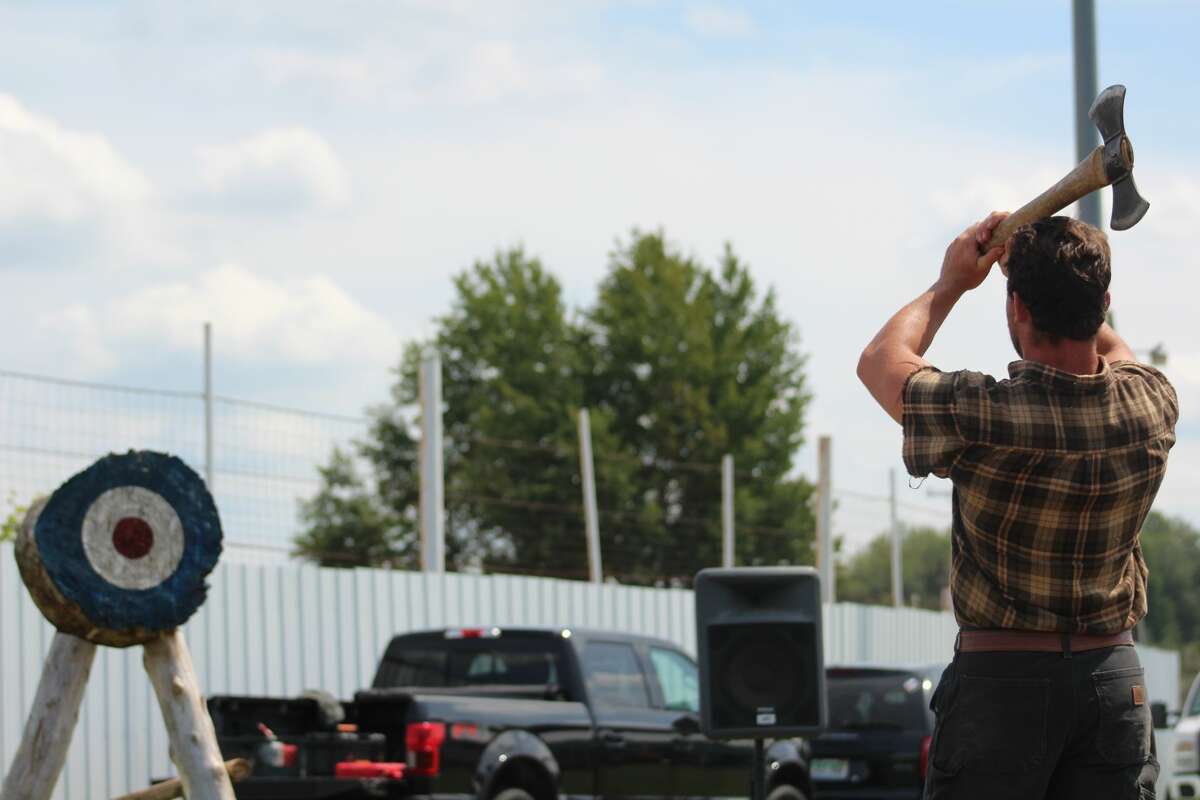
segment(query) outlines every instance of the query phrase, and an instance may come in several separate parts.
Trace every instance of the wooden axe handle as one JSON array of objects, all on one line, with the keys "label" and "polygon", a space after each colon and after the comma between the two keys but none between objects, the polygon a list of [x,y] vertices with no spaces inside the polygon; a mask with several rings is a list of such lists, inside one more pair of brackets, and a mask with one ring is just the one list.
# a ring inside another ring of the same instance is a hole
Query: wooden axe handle
[{"label": "wooden axe handle", "polygon": [[1006,241],[1021,226],[1054,214],[1082,197],[1107,185],[1108,181],[1103,162],[1103,146],[1097,148],[1062,179],[1035,198],[1005,218],[995,230],[989,243],[981,249],[985,252],[990,248]]}]

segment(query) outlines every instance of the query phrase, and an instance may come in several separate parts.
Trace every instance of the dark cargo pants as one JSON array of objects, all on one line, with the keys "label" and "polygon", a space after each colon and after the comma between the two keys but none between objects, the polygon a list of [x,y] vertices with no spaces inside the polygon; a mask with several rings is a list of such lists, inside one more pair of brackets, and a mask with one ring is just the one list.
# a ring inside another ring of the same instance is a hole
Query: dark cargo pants
[{"label": "dark cargo pants", "polygon": [[931,705],[936,715],[925,793],[926,800],[989,800],[993,798],[1120,800],[1152,799],[1159,770],[1153,743],[1153,730],[1143,671],[1134,647],[1125,645],[1077,653],[987,652],[957,653],[934,693]]}]

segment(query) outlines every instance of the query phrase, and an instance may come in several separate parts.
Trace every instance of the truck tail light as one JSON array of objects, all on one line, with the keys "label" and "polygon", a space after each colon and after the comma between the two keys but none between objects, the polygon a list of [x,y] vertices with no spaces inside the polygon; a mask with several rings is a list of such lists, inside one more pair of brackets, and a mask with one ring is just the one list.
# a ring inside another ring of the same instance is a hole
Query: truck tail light
[{"label": "truck tail light", "polygon": [[921,778],[923,782],[927,776],[929,757],[930,759],[931,739],[933,737],[927,736],[922,738],[920,750],[920,757],[919,762]]},{"label": "truck tail light", "polygon": [[436,722],[418,722],[408,724],[406,731],[406,744],[408,755],[408,764],[413,775],[429,777],[437,776],[440,771],[440,752],[446,737],[446,727],[444,723]]}]

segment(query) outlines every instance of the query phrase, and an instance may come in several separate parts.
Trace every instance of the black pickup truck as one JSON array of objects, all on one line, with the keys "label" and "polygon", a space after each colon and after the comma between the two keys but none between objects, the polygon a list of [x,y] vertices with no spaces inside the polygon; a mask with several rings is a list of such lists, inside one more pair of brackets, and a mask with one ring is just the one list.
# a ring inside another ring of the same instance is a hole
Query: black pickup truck
[{"label": "black pickup truck", "polygon": [[[745,797],[751,780],[752,742],[716,742],[701,734],[698,716],[698,676],[696,663],[669,642],[620,633],[567,629],[509,629],[483,628],[414,633],[394,637],[386,649],[371,688],[360,691],[348,702],[303,698],[212,697],[209,706],[224,756],[256,758],[254,774],[234,787],[239,798],[476,798],[480,800],[551,800],[568,797]],[[766,780],[771,800],[811,799],[808,744],[798,738],[768,743]]]}]

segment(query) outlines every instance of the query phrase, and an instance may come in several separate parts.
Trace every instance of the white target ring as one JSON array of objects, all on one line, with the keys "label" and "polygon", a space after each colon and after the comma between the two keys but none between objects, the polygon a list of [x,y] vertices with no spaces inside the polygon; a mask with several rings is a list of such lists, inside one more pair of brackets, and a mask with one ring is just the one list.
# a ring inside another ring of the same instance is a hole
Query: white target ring
[{"label": "white target ring", "polygon": [[136,486],[122,486],[105,491],[89,507],[82,524],[82,543],[86,558],[97,574],[117,587],[130,590],[145,590],[157,586],[174,574],[183,556],[185,539],[182,524],[177,513],[163,497],[147,489]]}]

